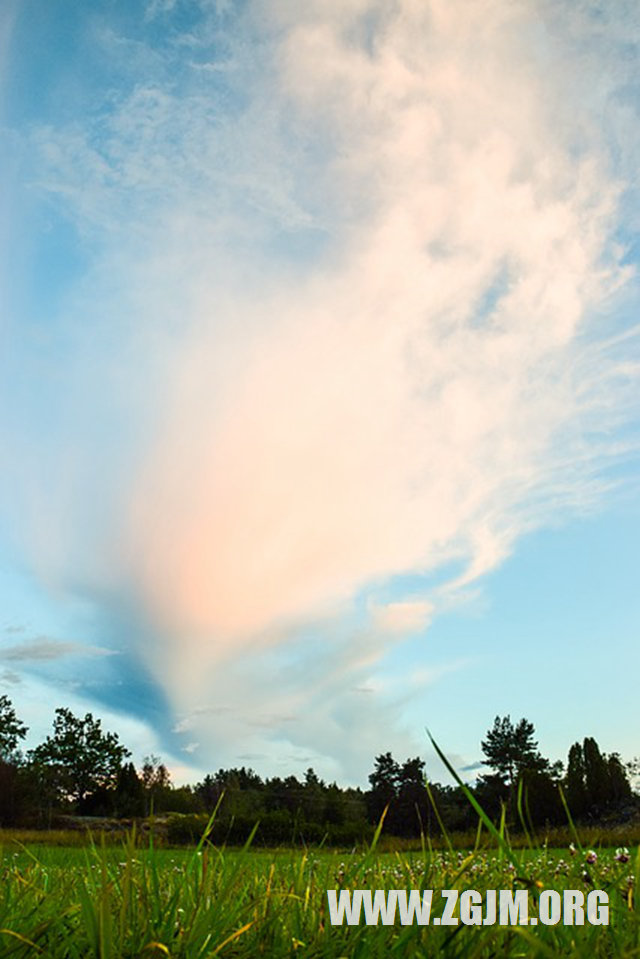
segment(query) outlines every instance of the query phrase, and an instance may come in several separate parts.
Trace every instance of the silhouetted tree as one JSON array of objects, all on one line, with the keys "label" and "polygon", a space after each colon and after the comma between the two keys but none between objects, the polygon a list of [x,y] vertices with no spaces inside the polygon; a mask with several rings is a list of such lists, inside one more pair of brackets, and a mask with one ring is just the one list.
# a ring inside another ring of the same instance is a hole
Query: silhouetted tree
[{"label": "silhouetted tree", "polygon": [[145,802],[144,786],[136,771],[134,764],[130,762],[124,764],[118,773],[113,800],[115,814],[120,817],[132,817],[144,815]]},{"label": "silhouetted tree", "polygon": [[490,773],[479,776],[475,791],[477,798],[485,811],[491,818],[495,818],[500,815],[502,805],[506,804],[510,795],[510,788],[506,783],[504,778],[500,775],[496,773],[492,774]]},{"label": "silhouetted tree", "polygon": [[[0,825],[51,825],[53,812],[72,802],[80,814],[128,817],[155,811],[184,813],[171,819],[174,836],[180,833],[186,842],[201,835],[202,817],[221,801],[214,828],[215,842],[228,843],[244,842],[258,820],[257,843],[322,842],[345,845],[369,840],[384,810],[389,807],[384,830],[394,835],[417,836],[422,826],[430,835],[439,817],[447,830],[467,830],[478,822],[462,788],[429,783],[438,816],[434,813],[425,785],[425,763],[417,756],[399,764],[389,751],[376,756],[368,792],[324,783],[311,767],[300,780],[294,775],[263,780],[248,768],[221,769],[195,786],[172,787],[167,768],[157,756],[146,756],[139,775],[132,763],[122,764],[129,752],[113,733],[105,733],[90,712],[81,720],[66,709],[56,709],[53,734],[28,754],[26,764],[17,749],[27,730],[6,696],[0,696]],[[506,803],[511,822],[518,823],[515,800],[521,784],[529,822],[535,826],[564,820],[557,786],[563,776],[562,763],[551,764],[539,752],[532,723],[523,718],[514,724],[508,716],[496,718],[481,744],[489,771],[473,787],[482,806],[494,819]],[[640,767],[640,761],[625,767],[618,753],[603,754],[592,737],[570,747],[564,786],[573,815],[595,817],[626,810],[634,800],[628,776]]]},{"label": "silhouetted tree", "polygon": [[25,738],[28,728],[17,717],[15,710],[9,698],[5,695],[0,695],[0,760],[9,761],[12,757],[18,746],[18,742]]},{"label": "silhouetted tree", "polygon": [[379,820],[386,807],[393,803],[398,794],[400,775],[400,768],[398,764],[393,758],[391,752],[387,752],[376,757],[374,771],[368,776],[371,787],[366,795],[369,817],[375,821]]},{"label": "silhouetted tree", "polygon": [[17,796],[19,777],[19,770],[18,766],[0,759],[0,826],[11,826],[16,824],[18,811],[17,804]]},{"label": "silhouetted tree", "polygon": [[628,802],[632,796],[632,791],[625,767],[619,754],[615,752],[608,755],[607,761],[609,784],[609,801],[611,805],[618,806]]},{"label": "silhouetted tree", "polygon": [[163,799],[169,790],[170,786],[170,775],[164,763],[155,755],[144,756],[141,772],[141,780],[144,792],[145,802],[145,815],[149,814],[152,808],[156,813],[163,810]]},{"label": "silhouetted tree", "polygon": [[526,827],[557,824],[564,821],[565,814],[560,795],[558,782],[549,771],[534,770],[526,770],[521,773],[522,791],[522,813]]},{"label": "silhouetted tree", "polygon": [[83,719],[74,716],[70,709],[56,709],[53,736],[48,736],[45,741],[29,753],[30,762],[37,767],[47,767],[46,778],[56,791],[59,798],[69,798],[79,803],[90,793],[101,787],[113,785],[125,757],[129,755],[129,751],[119,741],[116,733],[103,733],[100,720],[87,713]]},{"label": "silhouetted tree", "polygon": [[326,786],[324,782],[318,777],[313,768],[309,767],[305,772],[302,793],[302,812],[306,822],[323,822],[324,818]]},{"label": "silhouetted tree", "polygon": [[418,757],[407,759],[399,770],[398,781],[398,798],[392,821],[393,826],[402,836],[417,836],[424,825],[426,819],[428,796],[425,785],[425,762]]},{"label": "silhouetted tree", "polygon": [[207,774],[202,781],[196,785],[195,790],[207,811],[212,811],[215,807],[220,798],[222,791],[222,787],[214,778],[211,774]]},{"label": "silhouetted tree", "polygon": [[348,815],[348,809],[345,792],[338,787],[336,783],[332,783],[325,791],[324,813],[324,817],[327,823],[331,825],[340,825],[344,823]]},{"label": "silhouetted tree", "polygon": [[538,745],[534,738],[534,725],[523,717],[514,727],[509,715],[502,717],[496,716],[493,726],[487,733],[481,745],[487,764],[504,783],[508,787],[512,787],[522,772],[526,770],[542,772],[548,769],[548,761],[542,757],[538,749]]},{"label": "silhouetted tree", "polygon": [[632,798],[632,792],[626,769],[618,753],[603,754],[594,738],[586,737],[582,744],[576,742],[570,747],[566,780],[567,800],[571,811],[578,817],[585,815],[596,818],[602,814],[626,803]]},{"label": "silhouetted tree", "polygon": [[588,807],[595,814],[602,812],[608,804],[609,796],[609,779],[607,762],[601,752],[597,743],[593,737],[586,737],[583,743],[583,751],[585,775],[585,782]]},{"label": "silhouetted tree", "polygon": [[587,808],[587,797],[585,768],[583,747],[577,742],[570,747],[568,755],[566,779],[565,778],[566,797],[569,808],[573,816],[580,817],[584,814]]}]

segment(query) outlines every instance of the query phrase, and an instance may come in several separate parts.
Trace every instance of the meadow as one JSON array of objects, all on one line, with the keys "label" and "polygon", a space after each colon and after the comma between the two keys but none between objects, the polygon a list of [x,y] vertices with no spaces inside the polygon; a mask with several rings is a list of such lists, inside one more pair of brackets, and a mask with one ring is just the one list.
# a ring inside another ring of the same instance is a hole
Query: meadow
[{"label": "meadow", "polygon": [[[640,856],[605,847],[592,851],[585,848],[553,849],[544,846],[514,849],[503,832],[493,836],[480,829],[473,850],[435,849],[425,844],[418,850],[386,852],[374,845],[362,851],[294,850],[221,849],[210,845],[205,836],[194,849],[142,847],[132,832],[123,843],[109,846],[103,841],[75,847],[5,842],[0,859],[0,957],[45,957],[70,959],[171,956],[198,959],[209,957],[324,957],[431,956],[472,957],[561,956],[628,957],[640,955],[640,926],[637,909]],[[476,926],[330,925],[326,890],[353,889],[434,889],[434,916],[443,910],[436,902],[440,889],[527,889],[533,903],[542,888],[607,890],[610,901],[609,926]]]}]

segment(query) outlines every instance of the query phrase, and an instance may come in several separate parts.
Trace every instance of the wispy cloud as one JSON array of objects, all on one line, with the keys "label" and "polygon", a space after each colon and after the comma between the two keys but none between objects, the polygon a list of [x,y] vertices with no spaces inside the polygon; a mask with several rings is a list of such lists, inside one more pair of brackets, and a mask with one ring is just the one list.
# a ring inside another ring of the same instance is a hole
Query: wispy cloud
[{"label": "wispy cloud", "polygon": [[434,604],[424,600],[404,600],[382,604],[370,604],[369,611],[374,628],[383,632],[394,634],[402,634],[423,631],[428,625],[434,612]]},{"label": "wispy cloud", "polygon": [[[370,723],[372,748],[381,725],[397,715],[376,695],[363,697],[391,642],[425,628],[449,595],[502,563],[522,535],[555,515],[593,503],[605,487],[601,468],[620,447],[609,431],[624,422],[639,372],[628,345],[613,340],[607,312],[632,274],[621,263],[625,163],[612,159],[593,102],[565,84],[570,72],[596,77],[622,41],[613,18],[602,23],[605,39],[594,39],[589,6],[563,7],[562,29],[550,8],[494,0],[383,4],[370,1],[291,3],[261,0],[234,17],[235,37],[222,38],[225,71],[194,70],[182,59],[168,81],[166,67],[194,44],[147,41],[145,81],[131,83],[81,124],[41,126],[30,138],[40,163],[34,177],[90,244],[93,262],[64,304],[70,355],[64,401],[50,384],[55,443],[36,446],[48,483],[13,481],[23,514],[39,517],[20,529],[50,579],[67,582],[79,576],[130,599],[156,631],[136,650],[181,713],[221,703],[209,741],[235,741],[242,716],[244,745],[261,755],[278,741],[325,755],[348,727]],[[435,572],[449,562],[461,570],[437,594],[377,596],[377,588],[401,574]],[[308,633],[320,621],[335,638],[331,666],[310,658]],[[354,602],[366,589],[373,628],[335,626],[354,617]],[[209,4],[202,4],[202,37],[219,37],[219,21]],[[146,10],[153,19],[171,16],[173,3],[154,0]],[[202,730],[207,713],[190,712],[177,728]],[[286,651],[286,679],[268,649]],[[215,59],[205,44],[199,65]]]},{"label": "wispy cloud", "polygon": [[[287,7],[265,8],[282,16],[284,32],[274,55],[273,102],[290,110],[298,129],[321,131],[307,145],[322,155],[314,185],[330,213],[320,222],[332,233],[331,250],[307,275],[282,283],[277,293],[253,276],[254,293],[218,304],[216,287],[202,289],[195,332],[177,359],[164,428],[147,462],[132,509],[132,573],[160,623],[197,638],[180,644],[180,658],[199,662],[213,650],[291,619],[321,613],[326,602],[345,600],[366,584],[401,572],[431,569],[454,557],[467,564],[460,585],[485,573],[504,560],[523,531],[595,492],[592,451],[583,428],[603,378],[616,378],[615,360],[605,370],[588,367],[589,348],[583,340],[591,311],[626,277],[611,243],[620,189],[606,174],[599,143],[581,157],[571,154],[571,130],[557,129],[546,101],[550,80],[527,50],[533,23],[504,3],[489,3],[470,10],[454,3],[384,14],[369,5],[313,6],[292,17]],[[269,203],[287,181],[291,163],[277,177],[258,167],[253,185]],[[298,208],[309,200],[289,177]]]},{"label": "wispy cloud", "polygon": [[460,767],[460,772],[470,772],[478,770],[484,767],[485,765],[483,762],[477,761]]},{"label": "wispy cloud", "polygon": [[5,668],[0,674],[0,684],[9,687],[13,687],[21,685],[22,681],[21,677],[13,671]]},{"label": "wispy cloud", "polygon": [[20,643],[8,646],[0,646],[0,661],[30,663],[47,662],[72,657],[110,656],[114,654],[112,650],[105,649],[76,642],[69,642],[41,636]]}]

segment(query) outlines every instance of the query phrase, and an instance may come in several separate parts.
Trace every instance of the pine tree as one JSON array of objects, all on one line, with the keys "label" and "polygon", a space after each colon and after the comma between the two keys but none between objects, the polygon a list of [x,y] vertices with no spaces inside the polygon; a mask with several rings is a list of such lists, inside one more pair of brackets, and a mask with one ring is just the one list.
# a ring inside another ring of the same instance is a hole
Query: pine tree
[{"label": "pine tree", "polygon": [[492,768],[505,786],[512,787],[525,770],[544,772],[548,770],[548,761],[541,756],[534,735],[535,731],[532,723],[523,718],[514,726],[509,715],[502,717],[496,716],[493,726],[487,733],[481,744],[488,766]]},{"label": "pine tree", "polygon": [[631,798],[632,794],[631,788],[625,767],[619,754],[614,752],[608,755],[607,761],[610,794],[609,801],[611,805],[617,805],[628,802]]},{"label": "pine tree", "polygon": [[582,816],[587,807],[587,798],[584,754],[582,745],[578,741],[571,746],[568,754],[567,771],[565,782],[567,803],[573,816]]},{"label": "pine tree", "polygon": [[367,795],[367,805],[370,818],[375,821],[380,819],[386,807],[390,805],[396,798],[398,794],[400,777],[400,768],[398,764],[393,758],[390,752],[376,756],[374,772],[368,776],[371,788]]},{"label": "pine tree", "polygon": [[583,743],[583,749],[585,773],[585,782],[588,808],[597,814],[601,812],[607,807],[610,795],[609,776],[607,762],[594,738],[586,737]]},{"label": "pine tree", "polygon": [[116,816],[123,817],[142,816],[144,811],[144,788],[133,763],[129,762],[123,765],[118,774],[114,797]]}]

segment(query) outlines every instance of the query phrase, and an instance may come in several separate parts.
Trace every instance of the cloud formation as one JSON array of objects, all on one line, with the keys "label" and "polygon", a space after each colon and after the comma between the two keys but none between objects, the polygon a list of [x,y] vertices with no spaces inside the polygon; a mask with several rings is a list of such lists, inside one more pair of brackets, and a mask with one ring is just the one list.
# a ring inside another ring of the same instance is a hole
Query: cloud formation
[{"label": "cloud formation", "polygon": [[102,656],[114,655],[113,651],[85,644],[54,639],[44,636],[40,636],[20,643],[7,646],[0,646],[0,662],[29,663],[48,662],[69,657]]},{"label": "cloud formation", "polygon": [[427,601],[415,601],[405,600],[397,602],[393,602],[382,605],[371,605],[370,610],[371,618],[375,629],[389,634],[402,634],[423,631],[428,626],[434,611],[434,605]]},{"label": "cloud formation", "polygon": [[[166,43],[101,34],[102,47],[145,64],[144,80],[127,75],[108,105],[77,124],[39,126],[30,139],[40,159],[39,183],[93,244],[92,263],[65,301],[65,326],[73,346],[65,398],[56,397],[47,491],[31,483],[29,503],[57,503],[29,534],[46,575],[68,581],[70,568],[107,591],[124,593],[142,610],[159,638],[136,650],[184,718],[180,731],[196,730],[199,741],[238,741],[262,755],[270,735],[307,755],[310,747],[323,751],[365,713],[363,689],[374,689],[371,742],[383,716],[395,719],[397,706],[382,706],[376,676],[390,643],[427,625],[447,596],[501,564],[521,535],[563,511],[592,503],[600,488],[607,429],[618,423],[638,374],[612,335],[606,309],[631,274],[622,264],[620,204],[626,185],[616,177],[593,103],[565,85],[570,71],[594,76],[622,42],[611,22],[595,40],[589,4],[564,15],[559,29],[551,8],[493,0],[291,2],[256,0],[224,31],[228,11],[203,3],[198,30],[168,32]],[[447,563],[459,571],[430,595],[377,595],[391,578],[437,572]],[[329,667],[308,637],[321,622],[335,657]],[[149,23],[170,18],[181,5],[157,0],[148,6]],[[366,592],[364,623],[342,628]],[[220,707],[213,735],[204,718],[211,702]],[[239,711],[253,731],[238,733]],[[285,671],[279,687],[260,685]]]},{"label": "cloud formation", "polygon": [[308,271],[274,291],[261,285],[219,309],[215,289],[203,289],[194,338],[176,358],[176,376],[164,426],[146,466],[132,510],[133,572],[161,624],[196,638],[194,652],[182,641],[179,655],[189,657],[299,618],[322,614],[327,603],[346,601],[369,583],[457,559],[466,563],[466,579],[477,578],[505,558],[517,536],[563,501],[584,496],[585,448],[581,419],[600,382],[581,382],[584,320],[624,276],[610,245],[620,188],[609,180],[596,149],[579,158],[571,154],[571,130],[556,129],[541,64],[526,53],[533,25],[526,10],[502,3],[399,5],[395,9],[355,4],[307,6],[303,16],[285,4],[264,6],[265,16],[281,18],[282,35],[273,56],[273,100],[297,129],[321,131],[305,145],[321,154],[314,186],[330,211],[331,251]]}]

